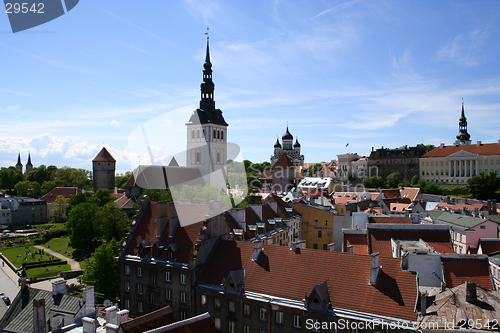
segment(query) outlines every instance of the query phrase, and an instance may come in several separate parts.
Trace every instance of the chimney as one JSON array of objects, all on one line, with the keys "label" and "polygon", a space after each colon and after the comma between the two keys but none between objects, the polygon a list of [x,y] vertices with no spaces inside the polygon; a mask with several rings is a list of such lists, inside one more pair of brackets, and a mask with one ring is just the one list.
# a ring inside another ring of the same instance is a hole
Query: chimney
[{"label": "chimney", "polygon": [[85,317],[83,318],[82,319],[83,333],[96,333],[96,319],[91,318],[87,317]]},{"label": "chimney", "polygon": [[376,286],[377,284],[381,269],[380,262],[380,254],[381,253],[377,252],[371,254],[371,259],[370,278],[369,285],[371,285]]},{"label": "chimney", "polygon": [[493,200],[489,199],[487,201],[487,210],[488,214],[492,214],[492,201]]},{"label": "chimney", "polygon": [[173,237],[174,232],[175,230],[175,228],[178,222],[178,216],[176,210],[175,205],[173,202],[169,202],[168,204],[169,208],[168,210],[169,222],[169,237]]},{"label": "chimney", "polygon": [[428,295],[426,294],[422,294],[421,297],[421,315],[424,316],[426,315],[427,303],[427,299]]},{"label": "chimney", "polygon": [[349,253],[353,253],[353,245],[347,245],[347,247],[346,252]]},{"label": "chimney", "polygon": [[260,241],[256,241],[252,244],[254,244],[253,255],[252,261],[257,261],[259,257],[262,252],[263,251],[261,242]]},{"label": "chimney", "polygon": [[156,233],[157,237],[160,237],[165,227],[168,218],[169,204],[168,202],[157,202],[157,217],[156,219],[157,229]]},{"label": "chimney", "polygon": [[60,280],[52,282],[52,295],[55,296],[59,294],[61,294],[66,295],[67,293],[66,281],[64,280]]},{"label": "chimney", "polygon": [[26,288],[27,284],[27,276],[20,276],[19,281],[20,279],[20,283],[21,289],[22,289]]},{"label": "chimney", "polygon": [[445,144],[443,143],[441,143],[440,146],[440,148],[444,148]]},{"label": "chimney", "polygon": [[119,326],[123,323],[129,320],[129,312],[131,312],[127,309],[123,309],[125,310],[118,311],[117,314],[117,325]]},{"label": "chimney", "polygon": [[114,189],[114,194],[118,194],[118,191],[116,185]]},{"label": "chimney", "polygon": [[[408,252],[405,251],[401,256],[401,264],[402,270],[408,270],[409,263],[408,260]],[[400,246],[399,241],[398,243],[398,249]]]},{"label": "chimney", "polygon": [[479,215],[479,208],[475,207],[477,208],[475,208],[474,217],[478,217]]},{"label": "chimney", "polygon": [[449,204],[451,203],[451,199],[448,195],[446,198],[446,203]]},{"label": "chimney", "polygon": [[466,284],[466,301],[470,303],[476,303],[477,299],[477,287],[475,282],[467,281]]},{"label": "chimney", "polygon": [[327,248],[329,252],[334,252],[335,250],[335,243],[331,243],[327,245]]},{"label": "chimney", "polygon": [[83,302],[85,303],[84,316],[88,316],[90,317],[95,316],[94,295],[94,286],[90,285],[83,288]]},{"label": "chimney", "polygon": [[492,199],[492,213],[490,214],[495,214],[496,216],[497,212],[497,201],[496,199]]},{"label": "chimney", "polygon": [[118,324],[117,317],[117,313],[118,311],[116,306],[112,306],[105,309],[105,315],[106,323],[108,324],[112,324],[116,325]]},{"label": "chimney", "polygon": [[477,141],[477,146],[481,146],[482,144],[482,142],[481,141]]},{"label": "chimney", "polygon": [[47,333],[46,313],[45,310],[45,299],[34,299],[33,302],[33,332],[36,333]]}]

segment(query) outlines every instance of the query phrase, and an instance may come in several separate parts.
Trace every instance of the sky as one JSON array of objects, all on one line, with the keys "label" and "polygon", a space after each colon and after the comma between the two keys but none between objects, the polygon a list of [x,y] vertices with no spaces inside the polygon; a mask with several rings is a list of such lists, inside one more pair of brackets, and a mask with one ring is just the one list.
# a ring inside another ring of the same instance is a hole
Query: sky
[{"label": "sky", "polygon": [[155,162],[161,161],[167,151],[184,154],[186,137],[185,123],[199,104],[208,26],[216,106],[221,109],[228,124],[228,141],[240,147],[239,158],[258,162],[269,161],[276,139],[285,133],[287,122],[292,135],[299,140],[306,162],[329,161],[346,152],[369,156],[372,148],[410,146],[418,144],[452,144],[458,132],[458,121],[463,100],[472,142],[497,142],[500,138],[500,1],[300,1],[296,0],[226,1],[80,0],[77,6],[59,18],[28,30],[12,34],[7,14],[0,14],[0,167],[15,165],[19,151],[24,165],[30,152],[34,166],[51,165],[91,169],[91,161],[104,145],[116,159],[118,173],[133,170],[138,163],[148,163],[147,146],[153,153]]}]

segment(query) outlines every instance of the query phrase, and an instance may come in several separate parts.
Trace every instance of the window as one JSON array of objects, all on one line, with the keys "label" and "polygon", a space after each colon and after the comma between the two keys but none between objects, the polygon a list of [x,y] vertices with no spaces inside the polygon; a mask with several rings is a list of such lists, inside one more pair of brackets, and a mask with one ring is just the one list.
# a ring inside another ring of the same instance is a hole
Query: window
[{"label": "window", "polygon": [[225,132],[221,131],[221,140],[225,139],[224,138],[224,133]]},{"label": "window", "polygon": [[277,311],[276,314],[276,323],[281,324],[283,324],[284,313],[281,311]]},{"label": "window", "polygon": [[322,230],[319,230],[318,233],[318,238],[322,238]]},{"label": "window", "polygon": [[150,304],[154,304],[153,305],[156,303],[155,296],[154,294],[150,294],[150,300],[149,298]]},{"label": "window", "polygon": [[171,272],[167,271],[165,277],[165,278],[167,282],[171,282]]},{"label": "window", "polygon": [[218,151],[217,156],[217,163],[220,163],[220,154]]},{"label": "window", "polygon": [[130,309],[130,300],[129,299],[125,299],[125,307],[126,309]]},{"label": "window", "polygon": [[233,301],[229,301],[229,312],[234,313],[235,311],[235,302]]},{"label": "window", "polygon": [[181,303],[186,303],[186,292],[181,292],[180,295],[180,299]]},{"label": "window", "polygon": [[323,223],[323,226],[327,227],[328,225],[328,221],[326,218]]},{"label": "window", "polygon": [[268,332],[264,329],[260,329],[259,332],[260,333],[266,333]]},{"label": "window", "polygon": [[203,294],[201,296],[201,306],[202,306],[206,307],[207,305],[207,296]]},{"label": "window", "polygon": [[318,226],[318,220],[314,220],[314,223],[313,221],[314,226]]},{"label": "window", "polygon": [[196,152],[196,163],[200,163],[201,161],[201,156],[200,152]]},{"label": "window", "polygon": [[143,268],[139,267],[137,269],[137,275],[138,277],[142,277],[142,269]]},{"label": "window", "polygon": [[229,321],[229,326],[228,324],[229,332],[233,333],[231,332],[235,332],[235,326],[236,326],[234,321]]},{"label": "window", "polygon": [[170,289],[166,289],[166,298],[167,300],[171,300],[171,291]]},{"label": "window", "polygon": [[250,305],[248,304],[244,304],[243,309],[243,315],[247,317],[251,316],[250,315]]},{"label": "window", "polygon": [[143,312],[143,303],[142,302],[138,302],[138,312]]},{"label": "window", "polygon": [[156,286],[157,285],[156,276],[157,275],[152,275],[152,281],[151,281],[153,286]]},{"label": "window", "polygon": [[137,293],[139,294],[143,294],[143,285],[139,284],[137,286]]},{"label": "window", "polygon": [[313,244],[313,248],[316,249],[318,249],[318,244]]},{"label": "window", "polygon": [[187,319],[187,312],[185,311],[180,311],[180,319],[183,320]]},{"label": "window", "polygon": [[182,284],[186,284],[186,275],[187,274],[181,273],[180,278],[180,283]]},{"label": "window", "polygon": [[295,328],[301,328],[301,316],[297,315],[294,315],[294,317],[293,324]]},{"label": "window", "polygon": [[214,324],[216,328],[216,329],[220,330],[221,328],[221,319],[217,317],[215,317],[214,320]]},{"label": "window", "polygon": [[260,308],[260,314],[259,316],[260,320],[267,321],[267,309],[263,308]]},{"label": "window", "polygon": [[248,325],[244,325],[244,328],[243,333],[250,333],[251,331],[251,327]]},{"label": "window", "polygon": [[126,292],[130,292],[130,282],[126,282],[125,285],[125,290]]},{"label": "window", "polygon": [[221,307],[221,303],[220,298],[215,298],[214,301],[214,305],[215,309],[220,309]]},{"label": "window", "polygon": [[484,226],[480,226],[480,229],[484,229],[487,228],[483,225]]},{"label": "window", "polygon": [[327,244],[324,244],[323,246],[323,250],[328,250]]},{"label": "window", "polygon": [[488,160],[485,160],[485,165],[488,165]]}]

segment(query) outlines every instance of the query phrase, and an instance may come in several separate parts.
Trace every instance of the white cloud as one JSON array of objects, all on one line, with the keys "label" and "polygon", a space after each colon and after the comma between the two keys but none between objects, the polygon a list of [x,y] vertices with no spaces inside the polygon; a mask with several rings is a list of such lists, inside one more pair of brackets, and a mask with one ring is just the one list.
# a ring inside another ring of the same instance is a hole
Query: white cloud
[{"label": "white cloud", "polygon": [[110,125],[117,125],[120,123],[118,121],[112,120],[110,123]]},{"label": "white cloud", "polygon": [[12,109],[17,109],[21,107],[20,105],[14,104],[16,105],[11,105],[7,106],[7,108]]},{"label": "white cloud", "polygon": [[450,41],[442,48],[437,53],[437,60],[456,61],[459,65],[468,66],[476,66],[479,64],[480,56],[480,50],[482,46],[488,38],[488,32],[477,29],[466,34],[460,34]]}]

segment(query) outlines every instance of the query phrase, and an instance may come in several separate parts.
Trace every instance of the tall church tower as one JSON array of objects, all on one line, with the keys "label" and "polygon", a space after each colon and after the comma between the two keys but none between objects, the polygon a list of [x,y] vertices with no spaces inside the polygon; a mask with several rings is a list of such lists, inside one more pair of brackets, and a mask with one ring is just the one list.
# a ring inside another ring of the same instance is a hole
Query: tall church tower
[{"label": "tall church tower", "polygon": [[30,154],[29,152],[28,160],[26,166],[25,174],[26,173],[28,173],[33,167],[33,163],[32,165],[31,158]]},{"label": "tall church tower", "polygon": [[115,185],[115,177],[116,161],[104,146],[98,154],[93,160],[93,188],[95,193],[102,188],[110,189],[114,189]]},{"label": "tall church tower", "polygon": [[20,170],[22,173],[23,168],[23,164],[21,163],[20,152],[18,155],[18,160],[16,166],[15,164],[16,169]]},{"label": "tall church tower", "polygon": [[470,138],[470,136],[467,131],[467,120],[465,116],[464,109],[464,104],[462,101],[462,110],[461,117],[459,121],[459,133],[456,137],[457,139],[456,144],[469,144],[471,143]]},{"label": "tall church tower", "polygon": [[[226,175],[227,153],[227,129],[228,125],[225,121],[221,110],[215,108],[214,93],[214,84],[212,80],[212,65],[210,60],[209,41],[207,36],[207,43],[206,56],[203,73],[203,81],[201,84],[201,97],[200,106],[192,115],[190,119],[186,124],[187,128],[187,167],[198,167],[204,179],[206,184],[214,185],[218,184],[222,186],[225,182],[221,183],[220,175]],[[219,169],[222,173],[216,173]]]}]

